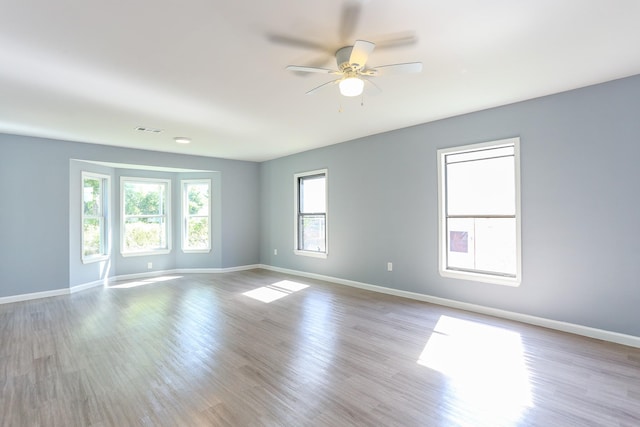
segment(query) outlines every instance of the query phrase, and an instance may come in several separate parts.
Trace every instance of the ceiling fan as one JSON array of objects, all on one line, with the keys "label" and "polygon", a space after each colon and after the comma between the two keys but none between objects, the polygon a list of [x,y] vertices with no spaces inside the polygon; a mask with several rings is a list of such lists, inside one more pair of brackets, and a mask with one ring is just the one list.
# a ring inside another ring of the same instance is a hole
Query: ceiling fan
[{"label": "ceiling fan", "polygon": [[337,79],[327,82],[308,91],[307,95],[313,94],[324,88],[338,84],[340,92],[343,96],[351,97],[361,95],[364,89],[365,84],[369,84],[377,93],[381,90],[370,80],[374,77],[408,73],[422,72],[422,62],[392,64],[369,68],[366,65],[368,59],[375,47],[374,43],[363,40],[357,40],[353,45],[340,48],[335,54],[338,71],[325,68],[291,65],[285,69],[296,72],[321,73],[339,75]]}]

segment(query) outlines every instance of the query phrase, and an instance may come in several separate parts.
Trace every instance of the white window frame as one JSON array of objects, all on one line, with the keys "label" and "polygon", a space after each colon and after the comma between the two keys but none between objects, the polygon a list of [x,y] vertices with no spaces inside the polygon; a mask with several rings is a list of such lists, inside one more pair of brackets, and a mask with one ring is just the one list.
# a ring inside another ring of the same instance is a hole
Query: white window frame
[{"label": "white window frame", "polygon": [[[110,231],[109,227],[110,211],[109,201],[110,187],[110,176],[86,171],[81,171],[81,191],[80,195],[81,203],[81,259],[83,264],[91,263],[105,260],[109,258],[109,236]],[[101,189],[100,196],[102,200],[101,207],[101,215],[94,216],[85,214],[84,207],[85,200],[84,195],[84,183],[85,179],[95,179],[101,181]],[[100,254],[85,255],[85,251],[84,242],[85,244],[84,227],[85,219],[89,219],[94,218],[100,220],[100,231],[101,235],[100,244]]]},{"label": "white window frame", "polygon": [[[294,254],[299,255],[320,258],[327,258],[329,246],[329,217],[328,194],[328,183],[329,181],[328,172],[327,168],[294,174],[294,250]],[[325,181],[325,252],[319,252],[299,249],[300,236],[299,235],[299,216],[301,215],[299,210],[300,206],[299,200],[300,196],[299,188],[300,179],[302,178],[320,175],[324,175]]]},{"label": "white window frame", "polygon": [[[171,180],[169,179],[122,176],[120,179],[120,210],[121,214],[120,219],[120,252],[123,257],[157,255],[170,253],[172,248],[171,233],[172,228],[171,201]],[[125,226],[127,217],[136,216],[138,215],[125,215],[125,192],[124,188],[126,182],[133,182],[137,183],[141,182],[158,183],[166,184],[166,195],[165,202],[166,212],[162,215],[153,215],[165,218],[166,247],[143,251],[125,251]]]},{"label": "white window frame", "polygon": [[[511,286],[519,286],[522,278],[521,243],[520,165],[520,139],[517,137],[505,139],[438,150],[438,198],[439,220],[439,274],[444,277],[476,281]],[[446,200],[447,193],[446,182],[446,156],[452,154],[491,148],[495,148],[512,145],[514,149],[515,208],[516,234],[516,271],[515,276],[500,275],[483,272],[465,271],[449,269],[447,265],[447,223]]]},{"label": "white window frame", "polygon": [[[212,190],[211,179],[186,179],[181,181],[182,218],[182,235],[181,248],[184,253],[209,253],[211,250],[211,228]],[[188,196],[187,187],[191,184],[207,184],[209,196],[208,201],[208,213],[206,216],[202,215],[190,215],[188,208]],[[193,218],[197,218],[206,217],[208,228],[207,232],[208,240],[208,246],[205,248],[188,248],[188,228],[189,218]]]}]

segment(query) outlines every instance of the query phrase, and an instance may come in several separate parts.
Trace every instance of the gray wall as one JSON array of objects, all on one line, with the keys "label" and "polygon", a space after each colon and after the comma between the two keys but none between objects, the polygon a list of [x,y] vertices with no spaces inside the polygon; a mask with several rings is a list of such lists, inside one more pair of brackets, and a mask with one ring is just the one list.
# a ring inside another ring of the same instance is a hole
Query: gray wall
[{"label": "gray wall", "polygon": [[[219,214],[214,227],[214,249],[211,254],[179,254],[179,235],[174,236],[173,253],[168,256],[122,258],[119,254],[119,245],[117,225],[117,191],[113,191],[113,246],[109,275],[147,272],[147,261],[153,261],[154,269],[173,268],[222,268],[255,264],[259,262],[259,251],[257,243],[259,236],[259,165],[255,163],[130,149],[37,138],[0,134],[0,297],[62,289],[102,279],[105,273],[99,263],[82,265],[80,255],[80,171],[87,170],[112,175],[112,189],[119,189],[119,175],[152,176],[150,171],[127,171],[88,164],[81,161],[98,161],[160,167],[214,171],[203,175],[212,177],[215,204],[214,212]],[[179,179],[197,176],[193,174],[160,172],[154,174],[173,178],[174,195],[179,193]]]},{"label": "gray wall", "polygon": [[[637,198],[640,170],[635,164],[640,156],[640,75],[630,78],[356,140],[260,164],[0,134],[0,297],[59,289],[100,279],[102,273],[79,262],[79,215],[79,189],[74,183],[82,168],[72,159],[215,171],[214,191],[218,191],[219,250],[209,257],[187,258],[178,253],[160,263],[157,268],[230,267],[261,263],[384,286],[640,336],[640,261],[640,203]],[[521,137],[523,280],[518,288],[441,278],[438,273],[436,149],[503,138]],[[293,173],[328,167],[329,171],[329,258],[321,259],[293,255]],[[146,260],[128,263],[114,256],[110,274],[146,272]],[[95,169],[113,175],[112,186],[117,186],[118,169]],[[386,272],[386,262],[394,262],[394,272]]]},{"label": "gray wall", "polygon": [[[640,336],[640,204],[637,197],[640,184],[640,169],[636,164],[640,158],[640,75],[630,78],[351,141],[263,163],[261,167],[261,263],[378,285]],[[439,277],[438,271],[437,174],[436,149],[512,137],[521,137],[522,227],[523,281],[518,288]],[[328,167],[329,253],[327,260],[293,255],[294,192],[293,173]],[[386,272],[386,262],[394,262],[394,272]]]}]

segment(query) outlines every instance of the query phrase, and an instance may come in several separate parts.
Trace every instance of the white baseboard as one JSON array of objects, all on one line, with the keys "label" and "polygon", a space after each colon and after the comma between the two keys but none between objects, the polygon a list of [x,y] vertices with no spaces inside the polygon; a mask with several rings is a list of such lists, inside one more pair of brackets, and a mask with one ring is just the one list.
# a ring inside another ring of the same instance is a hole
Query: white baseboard
[{"label": "white baseboard", "polygon": [[106,279],[91,282],[70,287],[68,293],[72,294],[78,292],[89,289],[94,287],[103,286],[108,283],[109,278],[104,278]]},{"label": "white baseboard", "polygon": [[559,321],[489,307],[406,291],[328,276],[266,265],[261,265],[260,268],[297,276],[311,278],[386,294],[393,295],[459,309],[534,325],[615,343],[633,347],[640,348],[640,337]]},{"label": "white baseboard", "polygon": [[3,297],[0,297],[0,304],[11,303],[49,297],[66,295],[99,286],[103,286],[116,281],[159,276],[158,275],[200,273],[217,274],[241,271],[259,268],[282,273],[326,281],[333,283],[416,300],[521,322],[538,326],[629,346],[640,348],[640,337],[554,320],[463,302],[375,285],[318,274],[260,264],[223,268],[200,268],[178,269],[114,276],[106,279],[73,286],[69,288]]},{"label": "white baseboard", "polygon": [[172,271],[175,273],[185,274],[190,273],[212,273],[216,274],[233,272],[242,271],[253,269],[262,268],[262,265],[258,264],[251,265],[247,265],[234,267],[220,268],[195,268],[177,269]]},{"label": "white baseboard", "polygon": [[58,290],[53,290],[33,293],[23,294],[4,297],[0,297],[0,304],[4,304],[30,300],[51,297],[65,295],[69,294],[69,289],[56,289]]},{"label": "white baseboard", "polygon": [[216,274],[234,272],[262,268],[259,264],[222,268],[195,268],[187,269],[157,270],[149,272],[131,274],[114,276],[100,280],[72,286],[68,288],[25,294],[14,295],[5,297],[0,297],[0,304],[4,304],[30,300],[70,294],[100,286],[106,286],[110,283],[118,281],[145,278],[171,274],[204,273]]}]

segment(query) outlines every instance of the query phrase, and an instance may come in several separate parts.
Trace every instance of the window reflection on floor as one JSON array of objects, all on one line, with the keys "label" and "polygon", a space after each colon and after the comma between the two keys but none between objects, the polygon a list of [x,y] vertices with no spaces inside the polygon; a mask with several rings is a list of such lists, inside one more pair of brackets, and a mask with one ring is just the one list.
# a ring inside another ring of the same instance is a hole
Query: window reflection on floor
[{"label": "window reflection on floor", "polygon": [[146,278],[138,281],[134,281],[122,283],[116,283],[109,286],[111,288],[122,289],[138,287],[166,281],[178,279],[183,276],[159,276],[157,277]]},{"label": "window reflection on floor", "polygon": [[247,296],[265,303],[269,303],[299,291],[308,287],[309,286],[297,282],[286,280],[284,280],[243,293],[243,295]]},{"label": "window reflection on floor", "polygon": [[516,425],[528,408],[533,406],[531,387],[520,334],[497,327],[447,316],[441,316],[417,363],[437,371],[446,376],[448,383],[448,395],[442,397],[446,405],[455,405],[467,420],[451,420],[462,425],[478,425],[505,426]]}]

